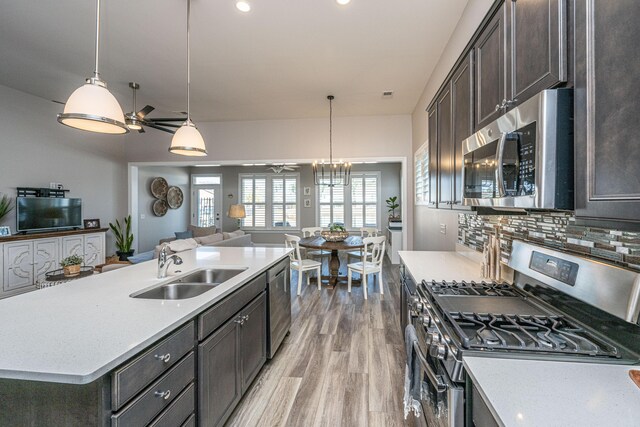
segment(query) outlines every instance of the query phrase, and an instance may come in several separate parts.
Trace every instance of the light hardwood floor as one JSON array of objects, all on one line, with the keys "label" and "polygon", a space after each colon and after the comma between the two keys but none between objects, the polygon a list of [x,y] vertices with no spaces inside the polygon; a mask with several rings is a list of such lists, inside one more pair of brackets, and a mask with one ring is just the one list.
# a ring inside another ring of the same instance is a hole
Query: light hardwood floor
[{"label": "light hardwood floor", "polygon": [[[300,297],[295,296],[296,272],[292,278],[292,325],[288,336],[274,358],[265,365],[254,383],[227,422],[229,426],[404,426],[401,402],[405,359],[399,316],[400,289],[397,268],[386,259],[383,274],[385,293],[382,297],[378,289],[378,281],[368,284],[369,299],[364,301],[361,285],[354,285],[350,296],[345,283],[334,288],[324,285],[319,292],[316,285],[307,286],[303,280],[303,291]],[[346,274],[346,262],[342,259],[341,274]],[[326,273],[326,259],[323,266]]]}]

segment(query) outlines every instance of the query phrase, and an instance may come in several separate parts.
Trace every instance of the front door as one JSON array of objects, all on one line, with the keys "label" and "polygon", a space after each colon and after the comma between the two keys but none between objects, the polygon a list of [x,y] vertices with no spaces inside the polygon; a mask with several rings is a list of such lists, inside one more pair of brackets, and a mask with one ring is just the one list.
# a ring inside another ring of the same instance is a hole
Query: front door
[{"label": "front door", "polygon": [[222,184],[220,175],[192,175],[192,210],[191,223],[196,226],[205,227],[215,226],[220,230],[222,227],[221,217],[222,211]]}]

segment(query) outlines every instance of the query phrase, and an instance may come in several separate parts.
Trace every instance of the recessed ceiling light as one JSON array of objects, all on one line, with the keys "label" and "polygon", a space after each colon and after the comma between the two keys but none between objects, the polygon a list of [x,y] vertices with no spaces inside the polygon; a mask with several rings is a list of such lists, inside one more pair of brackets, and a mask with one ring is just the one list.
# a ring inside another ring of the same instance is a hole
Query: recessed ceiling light
[{"label": "recessed ceiling light", "polygon": [[340,5],[347,5],[352,0],[336,0],[336,2]]},{"label": "recessed ceiling light", "polygon": [[[236,2],[236,8],[241,11],[247,13],[245,12],[249,12],[251,10],[251,6],[249,2],[241,0]],[[343,1],[345,0],[340,0]]]}]

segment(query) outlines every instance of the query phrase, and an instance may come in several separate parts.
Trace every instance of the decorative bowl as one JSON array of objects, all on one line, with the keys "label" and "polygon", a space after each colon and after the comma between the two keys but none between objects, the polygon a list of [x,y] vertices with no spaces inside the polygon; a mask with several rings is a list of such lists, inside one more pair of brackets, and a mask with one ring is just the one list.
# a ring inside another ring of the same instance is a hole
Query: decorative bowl
[{"label": "decorative bowl", "polygon": [[322,230],[321,235],[326,241],[333,242],[340,242],[345,240],[349,235],[350,234],[346,231],[323,231]]}]

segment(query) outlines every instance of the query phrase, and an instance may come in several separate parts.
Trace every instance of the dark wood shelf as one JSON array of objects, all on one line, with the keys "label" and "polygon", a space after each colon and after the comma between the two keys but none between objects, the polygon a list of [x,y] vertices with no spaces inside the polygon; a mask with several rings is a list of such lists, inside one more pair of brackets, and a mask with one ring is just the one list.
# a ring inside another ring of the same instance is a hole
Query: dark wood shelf
[{"label": "dark wood shelf", "polygon": [[53,237],[57,237],[73,235],[89,234],[92,233],[105,232],[109,229],[105,228],[99,228],[95,229],[88,229],[68,230],[54,231],[38,233],[19,234],[8,236],[0,237],[0,243],[2,243],[14,241],[29,240]]}]

